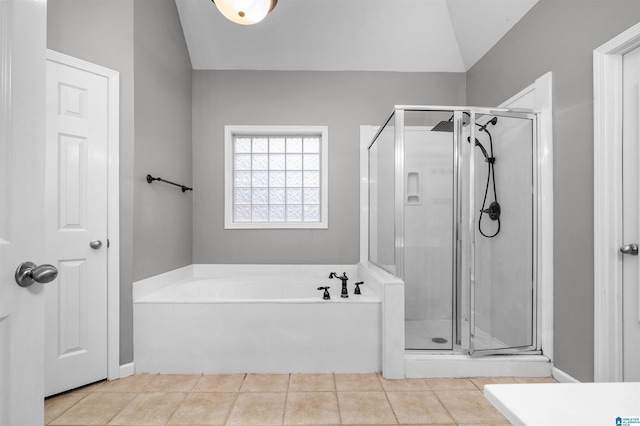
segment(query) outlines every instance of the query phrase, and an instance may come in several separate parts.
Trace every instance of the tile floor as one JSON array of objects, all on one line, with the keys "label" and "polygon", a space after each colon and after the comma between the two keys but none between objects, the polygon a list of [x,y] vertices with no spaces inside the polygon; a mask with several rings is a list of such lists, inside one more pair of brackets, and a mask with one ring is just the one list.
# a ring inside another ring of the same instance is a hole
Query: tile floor
[{"label": "tile floor", "polygon": [[365,424],[370,425],[400,425],[510,424],[484,397],[481,390],[486,383],[556,382],[553,378],[483,377],[464,379],[409,379],[393,381],[386,380],[378,374],[313,374],[269,375],[250,374],[230,375],[157,375],[139,374],[119,380],[98,382],[45,400],[45,424],[52,425],[315,425]]}]

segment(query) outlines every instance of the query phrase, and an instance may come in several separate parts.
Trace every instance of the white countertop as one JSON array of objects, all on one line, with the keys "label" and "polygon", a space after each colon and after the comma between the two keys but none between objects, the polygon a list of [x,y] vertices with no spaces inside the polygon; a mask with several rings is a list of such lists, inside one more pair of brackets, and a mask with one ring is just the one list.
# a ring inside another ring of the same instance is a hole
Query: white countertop
[{"label": "white countertop", "polygon": [[581,425],[616,426],[616,418],[621,417],[623,426],[640,426],[640,382],[629,382],[625,383],[565,383],[505,384],[485,385],[484,396],[512,423],[518,425]]}]

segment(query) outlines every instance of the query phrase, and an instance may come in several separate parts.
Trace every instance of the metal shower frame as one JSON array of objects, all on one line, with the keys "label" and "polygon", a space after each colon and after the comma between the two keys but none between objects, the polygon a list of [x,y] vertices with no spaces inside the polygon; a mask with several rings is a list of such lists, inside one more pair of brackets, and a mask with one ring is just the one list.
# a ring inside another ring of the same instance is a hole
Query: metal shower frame
[{"label": "metal shower frame", "polygon": [[[539,173],[537,161],[538,156],[539,112],[530,109],[413,105],[396,105],[373,138],[368,148],[373,145],[388,123],[393,119],[394,131],[394,214],[395,218],[394,233],[395,276],[404,280],[404,227],[405,160],[405,141],[404,137],[405,121],[405,112],[449,112],[453,114],[454,129],[453,134],[454,153],[453,178],[453,205],[452,212],[454,216],[452,233],[453,245],[453,255],[452,288],[454,302],[460,296],[462,308],[469,307],[474,295],[475,280],[474,271],[475,222],[474,215],[470,214],[463,218],[461,209],[462,203],[460,189],[460,181],[463,123],[464,113],[469,114],[470,123],[475,123],[477,115],[528,119],[532,121],[532,179],[533,185],[532,210],[532,247],[533,263],[532,274],[533,288],[532,329],[532,346],[493,350],[478,350],[474,348],[471,333],[473,329],[473,315],[469,312],[468,322],[458,310],[457,303],[453,303],[453,336],[461,336],[460,349],[474,356],[482,355],[520,353],[540,353],[541,345],[538,299],[538,242],[539,210],[538,201]],[[469,211],[475,211],[475,150],[471,149],[469,176]],[[470,281],[470,289],[465,299],[465,292],[458,296],[457,289],[466,280]],[[462,236],[463,232],[471,237],[467,248],[462,246]],[[471,140],[475,140],[477,129],[470,125]],[[456,325],[460,320],[459,329]]]}]

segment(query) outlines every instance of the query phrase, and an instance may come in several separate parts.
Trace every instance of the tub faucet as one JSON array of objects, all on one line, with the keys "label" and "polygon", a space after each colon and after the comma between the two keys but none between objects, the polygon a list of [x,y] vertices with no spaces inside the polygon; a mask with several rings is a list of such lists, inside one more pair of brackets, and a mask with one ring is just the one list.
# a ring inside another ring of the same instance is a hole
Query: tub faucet
[{"label": "tub faucet", "polygon": [[320,286],[322,287],[318,287],[317,290],[324,290],[323,296],[323,300],[330,300],[330,294],[328,290],[331,287],[327,286]]},{"label": "tub faucet", "polygon": [[341,298],[348,298],[347,284],[348,278],[345,271],[342,276],[338,276],[336,272],[331,272],[329,276],[330,279],[334,278],[338,278],[342,281],[342,285]]}]

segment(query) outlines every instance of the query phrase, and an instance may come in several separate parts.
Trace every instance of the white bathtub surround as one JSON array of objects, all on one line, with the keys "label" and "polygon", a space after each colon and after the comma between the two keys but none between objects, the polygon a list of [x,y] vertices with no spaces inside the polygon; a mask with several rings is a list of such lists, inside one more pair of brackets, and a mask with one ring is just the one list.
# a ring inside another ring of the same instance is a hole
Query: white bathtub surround
[{"label": "white bathtub surround", "polygon": [[382,374],[385,379],[405,379],[405,350],[404,311],[405,307],[404,300],[404,282],[373,264],[367,262],[366,266],[362,263],[358,265],[358,274],[370,287],[382,301]]},{"label": "white bathtub surround", "polygon": [[190,279],[195,276],[195,265],[189,265],[184,267],[180,268],[142,280],[135,282],[132,289],[134,303],[149,294],[176,283]]},{"label": "white bathtub surround", "polygon": [[[191,265],[134,284],[134,353],[137,372],[157,373],[309,373],[350,372],[376,372],[381,370],[381,300],[372,289],[377,285],[365,281],[361,295],[353,295],[354,283],[361,280],[356,265]],[[348,273],[349,299],[340,298],[341,281],[328,279],[329,272]],[[316,287],[330,285],[331,300],[324,300]]]},{"label": "white bathtub surround", "polygon": [[[545,355],[503,355],[474,358],[449,352],[405,351],[404,336],[404,282],[375,266],[376,265],[192,265],[134,283],[134,358],[137,373],[286,373],[381,372],[385,379],[445,377],[502,376],[546,377],[551,374],[553,365]],[[328,278],[329,272],[347,273],[350,298],[340,299],[341,281]],[[316,288],[329,284],[332,300],[322,300],[322,292]],[[361,296],[352,295],[355,281],[364,281]]]}]

